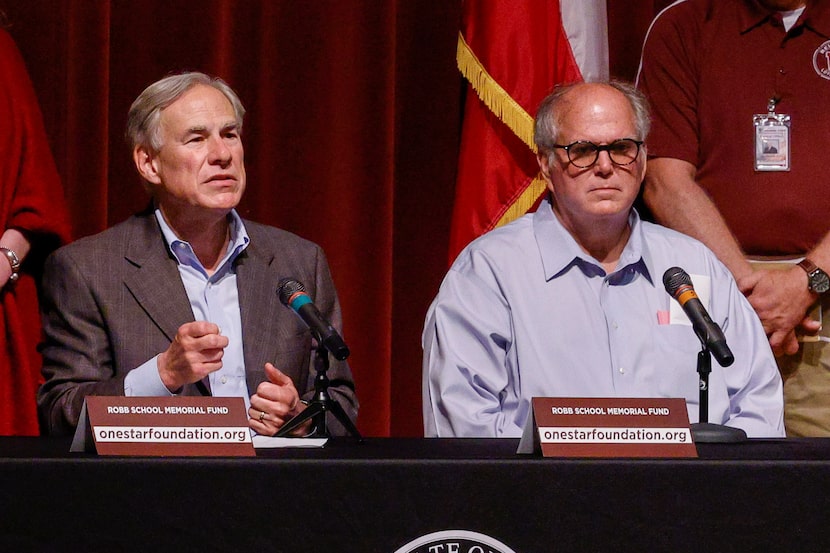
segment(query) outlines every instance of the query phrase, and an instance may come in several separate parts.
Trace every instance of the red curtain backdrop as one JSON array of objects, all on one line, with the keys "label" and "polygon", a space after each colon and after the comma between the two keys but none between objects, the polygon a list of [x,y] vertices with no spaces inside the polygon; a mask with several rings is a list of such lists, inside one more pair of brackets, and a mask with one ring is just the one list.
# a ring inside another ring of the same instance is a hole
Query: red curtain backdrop
[{"label": "red curtain backdrop", "polygon": [[[94,233],[125,218],[148,202],[122,136],[129,104],[145,86],[171,71],[194,69],[221,76],[236,89],[248,109],[244,133],[249,185],[240,212],[246,217],[287,229],[319,243],[327,253],[344,312],[344,336],[352,350],[351,361],[361,405],[358,426],[366,436],[421,436],[421,333],[425,312],[445,272],[458,152],[463,84],[455,60],[462,1],[376,0],[247,0],[0,0],[9,27],[26,61],[40,101],[50,142],[63,182],[76,238]],[[633,79],[643,35],[661,0],[608,0],[611,74]]]}]

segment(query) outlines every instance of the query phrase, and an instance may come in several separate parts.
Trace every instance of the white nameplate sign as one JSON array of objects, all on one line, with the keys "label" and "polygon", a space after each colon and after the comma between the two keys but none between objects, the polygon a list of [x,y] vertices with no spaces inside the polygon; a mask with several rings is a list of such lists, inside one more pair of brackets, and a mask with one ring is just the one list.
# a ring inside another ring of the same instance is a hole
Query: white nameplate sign
[{"label": "white nameplate sign", "polygon": [[238,397],[208,397],[190,396],[154,397],[86,396],[84,408],[72,446],[72,451],[90,451],[90,438],[98,454],[128,456],[255,456],[244,400]]},{"label": "white nameplate sign", "polygon": [[517,453],[533,453],[541,450],[544,457],[697,457],[697,451],[693,441],[684,399],[670,398],[532,398],[532,411]]}]

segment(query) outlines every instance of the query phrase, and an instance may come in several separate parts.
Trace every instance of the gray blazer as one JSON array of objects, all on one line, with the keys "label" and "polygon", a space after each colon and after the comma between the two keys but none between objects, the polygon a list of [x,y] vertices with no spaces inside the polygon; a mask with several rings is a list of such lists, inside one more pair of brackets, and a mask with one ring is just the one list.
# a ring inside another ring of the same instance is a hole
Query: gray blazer
[{"label": "gray blazer", "polygon": [[[42,433],[57,435],[75,432],[85,395],[123,395],[125,374],[166,349],[182,324],[195,320],[174,257],[170,254],[153,213],[148,210],[96,235],[76,241],[57,250],[48,258],[44,270],[41,306],[44,335],[41,349],[45,382],[36,394]],[[254,393],[259,383],[265,380],[264,364],[269,361],[291,378],[303,399],[313,395],[315,349],[308,329],[294,312],[280,303],[277,293],[278,282],[286,276],[300,281],[324,316],[338,329],[343,329],[340,307],[324,253],[319,246],[281,229],[244,221],[251,242],[235,262],[244,343],[243,347],[249,393]],[[331,393],[354,422],[358,407],[349,365],[330,357]],[[204,386],[186,385],[183,395],[200,395],[209,381],[203,378]],[[346,432],[331,418],[331,433]]]}]

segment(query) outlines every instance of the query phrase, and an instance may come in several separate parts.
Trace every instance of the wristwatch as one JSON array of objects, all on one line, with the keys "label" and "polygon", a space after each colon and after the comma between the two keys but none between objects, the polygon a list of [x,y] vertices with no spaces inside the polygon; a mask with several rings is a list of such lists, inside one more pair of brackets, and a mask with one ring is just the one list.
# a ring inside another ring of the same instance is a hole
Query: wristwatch
[{"label": "wristwatch", "polygon": [[805,258],[797,264],[808,274],[808,289],[812,292],[821,295],[830,290],[830,276],[808,259]]},{"label": "wristwatch", "polygon": [[0,247],[0,251],[7,259],[10,265],[12,272],[8,280],[13,283],[18,280],[20,268],[21,264],[19,258],[16,253],[12,250],[6,247]]}]

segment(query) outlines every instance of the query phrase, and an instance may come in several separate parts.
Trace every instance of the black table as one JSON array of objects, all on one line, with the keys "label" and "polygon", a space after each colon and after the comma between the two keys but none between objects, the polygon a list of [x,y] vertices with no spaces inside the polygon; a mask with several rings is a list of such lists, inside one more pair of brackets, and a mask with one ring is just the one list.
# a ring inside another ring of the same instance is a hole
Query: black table
[{"label": "black table", "polygon": [[[427,534],[445,530],[474,531],[498,540],[516,552],[627,551],[799,551],[830,551],[830,439],[751,440],[743,444],[698,444],[698,459],[549,459],[515,454],[518,440],[368,439],[360,445],[349,439],[333,440],[323,449],[259,450],[256,458],[120,458],[68,453],[69,441],[37,438],[0,438],[0,551],[112,551],[377,552],[393,552]],[[488,549],[465,545],[458,552],[488,553]],[[450,553],[450,546],[436,547],[429,553]]]}]

